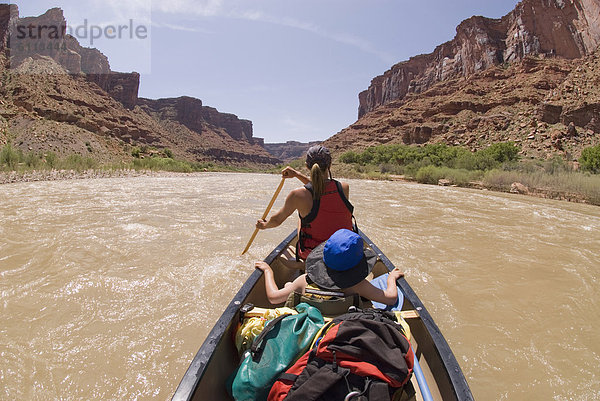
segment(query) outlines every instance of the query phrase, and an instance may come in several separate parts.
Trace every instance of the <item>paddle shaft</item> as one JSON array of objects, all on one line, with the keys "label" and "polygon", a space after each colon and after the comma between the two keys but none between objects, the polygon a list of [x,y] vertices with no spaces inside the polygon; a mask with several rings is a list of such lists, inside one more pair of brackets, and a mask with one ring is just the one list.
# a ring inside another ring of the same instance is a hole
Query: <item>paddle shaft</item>
[{"label": "paddle shaft", "polygon": [[[264,213],[261,220],[265,220],[268,215],[269,212],[275,201],[283,186],[285,181],[285,177],[282,177],[281,181],[275,192]],[[250,239],[247,244],[242,254],[243,255],[247,252],[252,243],[256,236],[259,230],[260,229],[256,228]]]}]

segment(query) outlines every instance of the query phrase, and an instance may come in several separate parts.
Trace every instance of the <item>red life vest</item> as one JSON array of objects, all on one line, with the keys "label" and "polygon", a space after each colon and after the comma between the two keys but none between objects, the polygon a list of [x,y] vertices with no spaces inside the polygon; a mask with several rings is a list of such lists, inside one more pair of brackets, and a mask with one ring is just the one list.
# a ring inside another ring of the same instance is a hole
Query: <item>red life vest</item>
[{"label": "red life vest", "polygon": [[[297,249],[297,258],[306,259],[310,251],[329,238],[334,233],[338,230],[344,228],[353,230],[352,219],[353,207],[344,194],[341,183],[335,180],[331,180],[326,185],[324,192],[319,200],[313,200],[313,204],[310,213],[301,219],[301,224]],[[304,186],[313,194],[312,184],[309,183]]]}]

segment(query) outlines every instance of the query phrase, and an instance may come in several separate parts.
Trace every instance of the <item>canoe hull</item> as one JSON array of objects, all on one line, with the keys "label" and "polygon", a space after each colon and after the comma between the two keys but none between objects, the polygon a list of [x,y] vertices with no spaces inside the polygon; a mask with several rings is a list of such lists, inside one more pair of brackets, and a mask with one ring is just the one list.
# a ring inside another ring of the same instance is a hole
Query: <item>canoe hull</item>
[{"label": "canoe hull", "polygon": [[[232,340],[239,321],[239,310],[244,304],[251,303],[256,306],[266,308],[273,307],[266,298],[262,271],[255,270],[234,297],[203,343],[183,377],[172,399],[176,401],[205,400],[232,400],[226,392],[225,383],[228,377],[239,364],[239,356]],[[413,347],[434,400],[468,401],[473,399],[469,386],[456,359],[444,337],[421,301],[405,279],[399,279],[398,284],[404,295],[403,310],[414,310],[418,316],[407,320],[411,329]],[[296,239],[296,232],[293,232],[270,253],[265,260],[273,269],[276,281],[279,286],[294,278],[292,274],[297,274],[282,266],[277,257],[289,246],[293,245]],[[364,233],[360,232],[365,243],[380,257],[373,271],[376,276],[394,269],[394,265]]]}]

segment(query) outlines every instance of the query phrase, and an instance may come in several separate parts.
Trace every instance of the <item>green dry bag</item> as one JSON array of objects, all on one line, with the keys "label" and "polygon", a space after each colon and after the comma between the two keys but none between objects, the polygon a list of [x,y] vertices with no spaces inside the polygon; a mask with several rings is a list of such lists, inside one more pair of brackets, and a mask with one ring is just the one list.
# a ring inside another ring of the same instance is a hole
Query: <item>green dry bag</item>
[{"label": "green dry bag", "polygon": [[228,389],[233,398],[237,401],[266,401],[269,392],[277,377],[283,372],[308,350],[316,334],[324,324],[321,312],[317,309],[305,303],[300,303],[295,307],[299,314],[289,315],[284,315],[270,321],[253,343],[251,348],[242,355],[242,360],[237,370],[233,373],[228,381]]}]

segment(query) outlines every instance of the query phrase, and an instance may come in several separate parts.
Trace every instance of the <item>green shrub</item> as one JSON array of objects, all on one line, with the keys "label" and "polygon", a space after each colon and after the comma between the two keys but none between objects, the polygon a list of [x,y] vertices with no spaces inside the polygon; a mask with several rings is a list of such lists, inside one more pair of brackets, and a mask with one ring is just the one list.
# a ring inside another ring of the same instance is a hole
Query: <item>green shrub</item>
[{"label": "green shrub", "polygon": [[438,167],[430,165],[420,168],[417,172],[415,177],[418,182],[428,184],[438,184],[440,179],[446,179],[452,184],[462,186],[466,186],[472,182],[482,178],[483,173],[479,171],[471,171],[464,169],[456,169],[445,167]]},{"label": "green shrub", "polygon": [[581,156],[579,160],[581,166],[583,170],[589,171],[593,173],[600,173],[600,145],[596,145],[596,146],[583,149]]},{"label": "green shrub", "polygon": [[23,159],[23,155],[22,151],[13,148],[10,143],[5,145],[0,153],[0,165],[3,165],[12,170],[16,169],[18,165]]},{"label": "green shrub", "polygon": [[475,154],[469,151],[465,152],[458,154],[454,164],[454,167],[461,169],[470,170],[477,170],[477,160]]},{"label": "green shrub", "polygon": [[35,152],[30,152],[25,155],[24,160],[24,164],[29,168],[33,169],[37,169],[41,166],[42,160],[42,159],[39,155],[34,153]]},{"label": "green shrub", "polygon": [[571,169],[567,164],[563,158],[557,155],[556,155],[551,158],[543,162],[543,169],[546,173],[551,174],[557,174],[565,172],[569,172]]},{"label": "green shrub", "polygon": [[471,171],[464,169],[447,169],[445,173],[445,178],[452,182],[454,184],[461,186],[467,186],[472,182],[481,180],[483,177],[483,172],[478,170]]},{"label": "green shrub", "polygon": [[516,162],[519,157],[519,153],[520,149],[512,142],[507,142],[503,143],[495,143],[488,147],[488,148],[477,151],[474,155],[474,168],[472,169],[485,171],[497,168],[506,163]]},{"label": "green shrub", "polygon": [[365,165],[369,164],[384,165],[395,164],[406,167],[408,171],[417,171],[423,167],[431,165],[438,167],[445,167],[469,170],[486,170],[495,168],[505,163],[518,161],[519,148],[512,142],[494,144],[487,148],[474,153],[464,147],[449,146],[445,144],[428,144],[424,146],[394,145],[382,145],[368,148],[362,152],[349,151],[344,153],[340,158],[340,162]]},{"label": "green shrub", "polygon": [[70,170],[82,171],[91,169],[95,168],[97,164],[96,161],[89,157],[84,157],[78,154],[70,154],[62,164],[62,168]]},{"label": "green shrub", "polygon": [[380,169],[381,173],[388,174],[392,174],[399,175],[404,174],[404,170],[403,167],[396,163],[392,163],[388,162],[386,163],[382,163],[379,167],[379,171]]},{"label": "green shrub", "polygon": [[442,168],[431,165],[420,168],[416,174],[416,179],[419,183],[430,184],[437,184],[441,178],[444,178],[444,173]]},{"label": "green shrub", "polygon": [[541,169],[534,172],[510,171],[493,170],[486,172],[483,179],[484,185],[495,189],[508,191],[513,182],[519,182],[530,188],[546,189],[550,189],[558,193],[573,194],[578,194],[591,204],[600,205],[600,176],[587,173],[583,173],[569,171],[550,174]]},{"label": "green shrub", "polygon": [[483,179],[484,184],[490,188],[494,188],[498,190],[503,190],[507,191],[510,189],[512,182],[522,182],[522,177],[531,173],[523,173],[516,171],[504,171],[496,169],[485,172]]},{"label": "green shrub", "polygon": [[488,154],[495,160],[500,163],[515,161],[519,159],[519,153],[520,149],[516,146],[514,142],[504,142],[500,143],[495,143],[480,152]]},{"label": "green shrub", "polygon": [[45,159],[47,167],[52,169],[57,168],[58,168],[59,160],[57,156],[54,152],[49,152],[45,155]]},{"label": "green shrub", "polygon": [[340,162],[349,164],[354,163],[358,163],[359,157],[357,153],[353,151],[349,151],[344,153],[340,156]]},{"label": "green shrub", "polygon": [[288,163],[288,165],[297,170],[301,170],[302,168],[306,168],[306,162],[304,158],[298,158]]},{"label": "green shrub", "polygon": [[501,163],[494,159],[493,155],[489,153],[483,151],[475,152],[474,158],[475,164],[473,170],[480,170],[484,171],[493,169],[499,167]]}]

